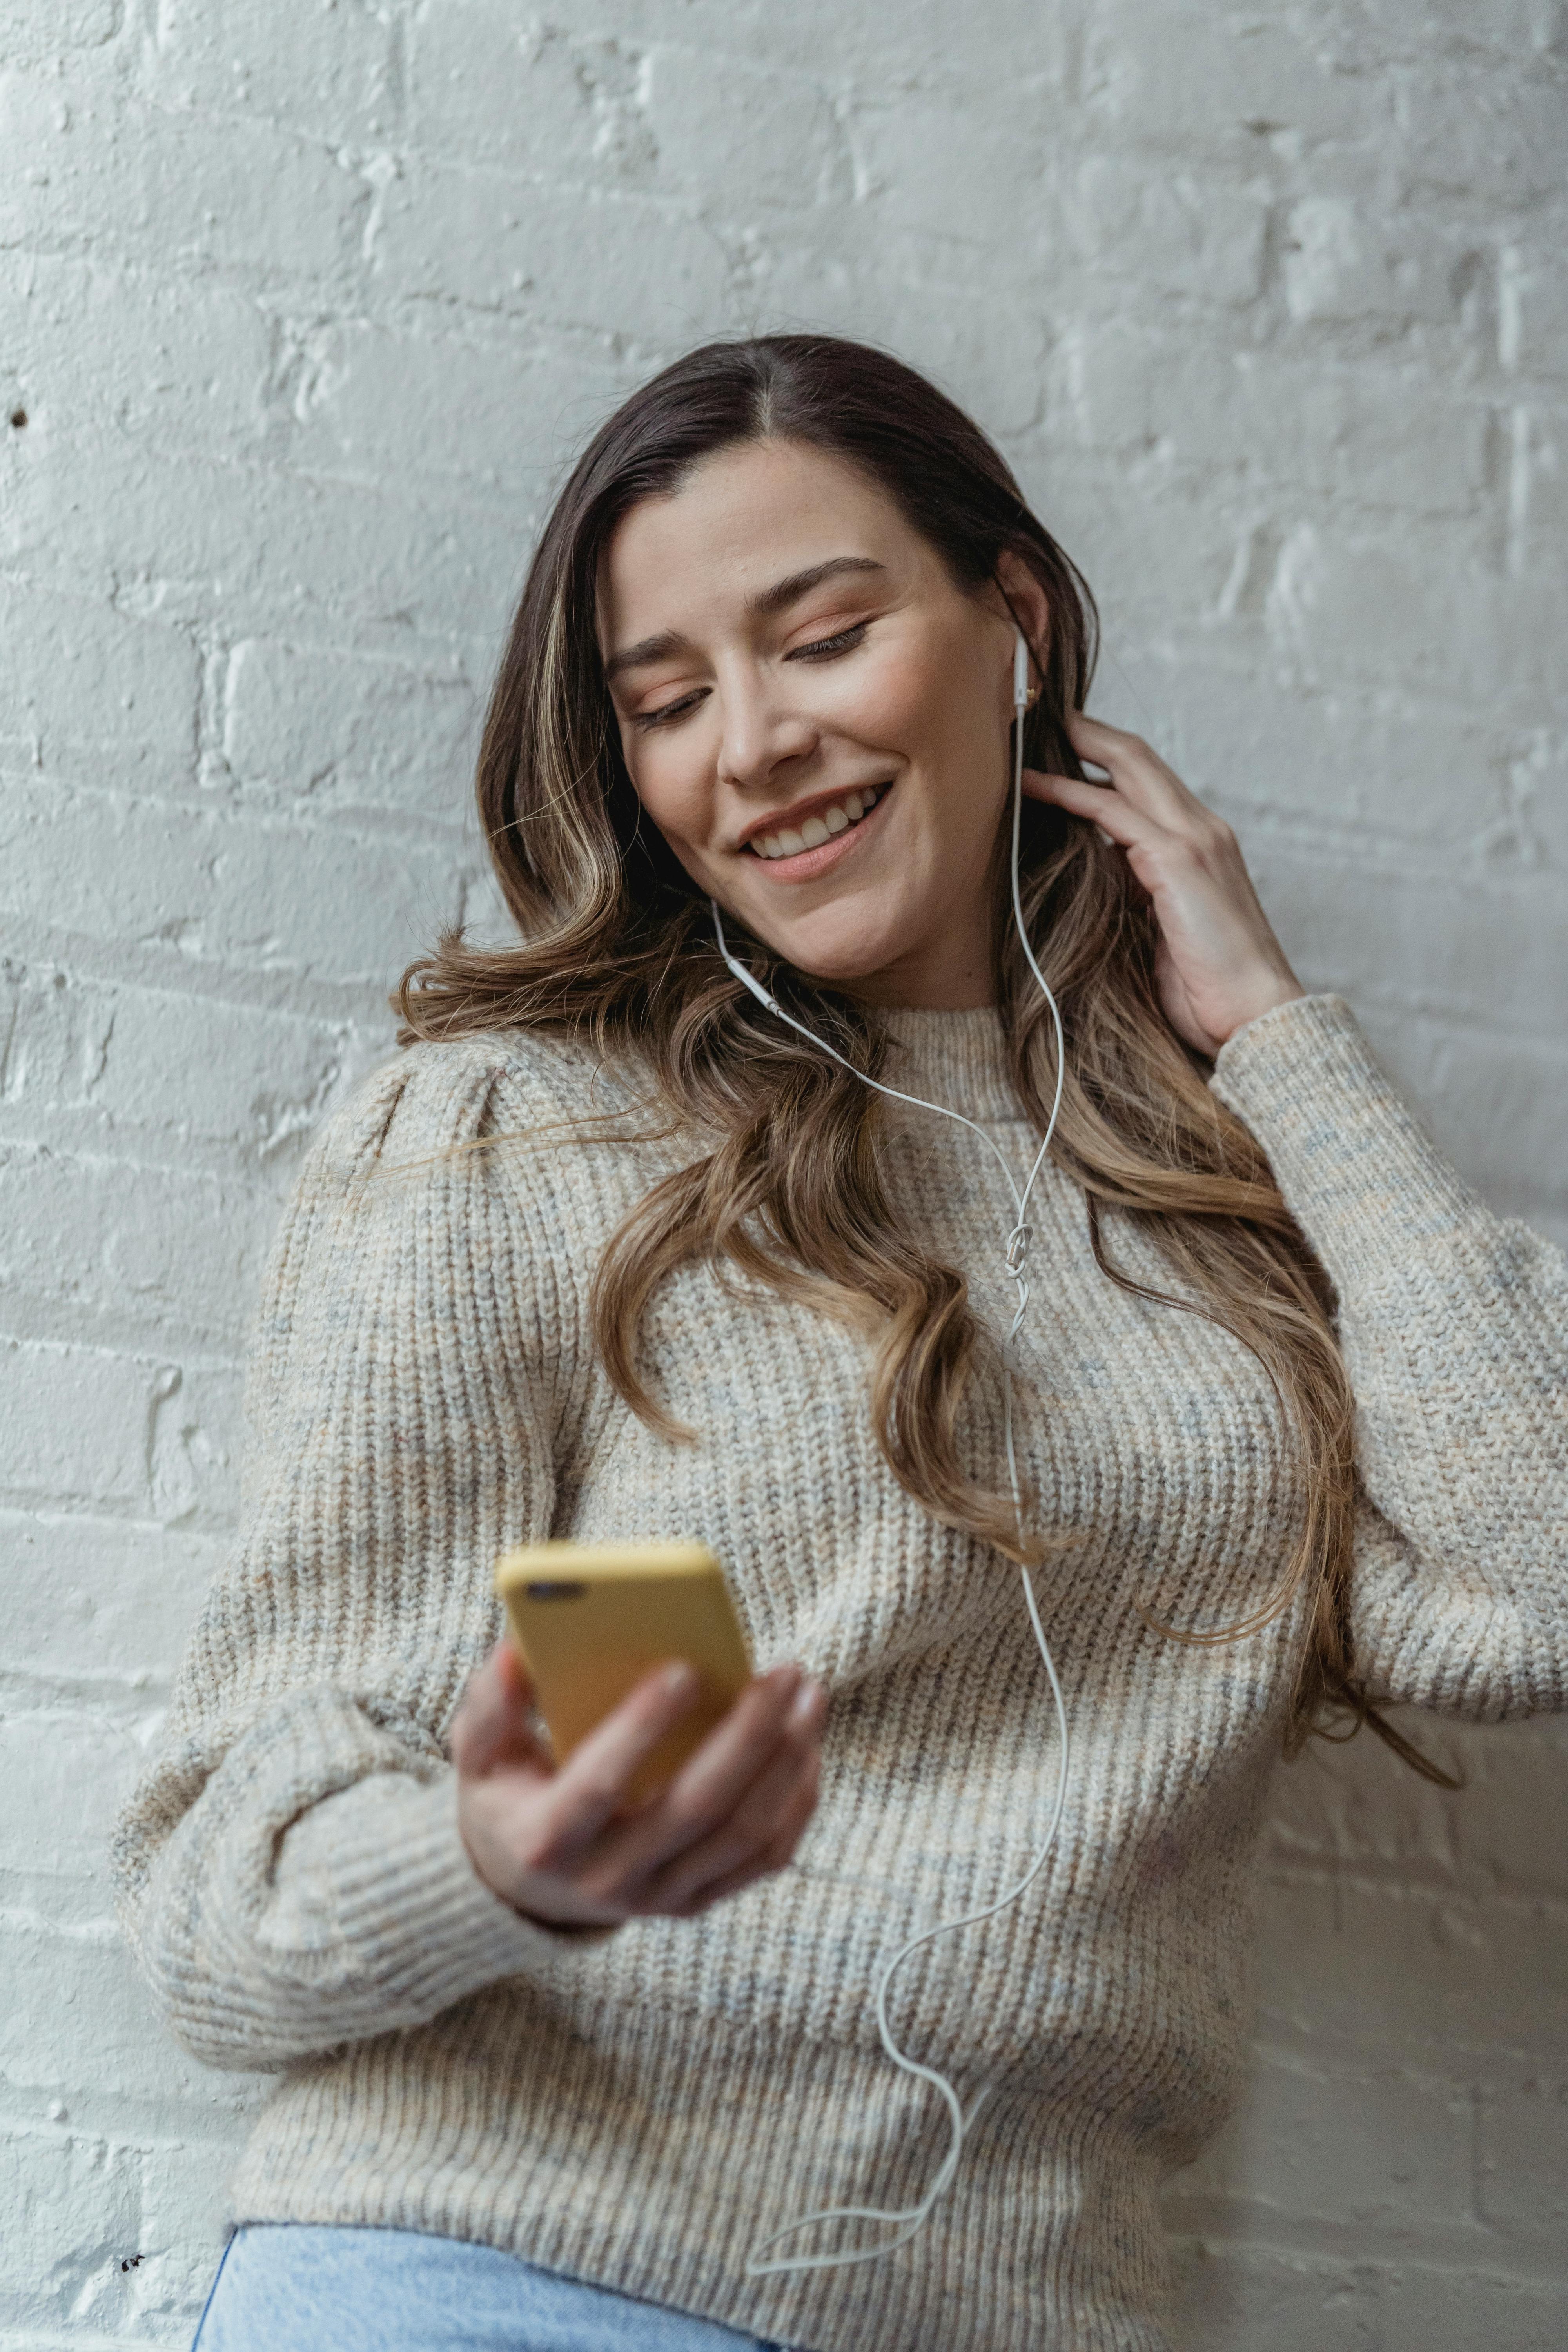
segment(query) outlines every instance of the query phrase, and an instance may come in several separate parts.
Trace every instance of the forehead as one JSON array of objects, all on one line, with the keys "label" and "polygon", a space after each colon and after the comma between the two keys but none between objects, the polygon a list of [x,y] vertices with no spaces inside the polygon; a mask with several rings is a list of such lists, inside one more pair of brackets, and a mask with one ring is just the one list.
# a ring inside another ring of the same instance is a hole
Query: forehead
[{"label": "forehead", "polygon": [[689,612],[731,610],[782,579],[837,555],[868,555],[902,579],[941,564],[888,493],[857,467],[831,453],[792,442],[772,441],[732,446],[700,462],[674,492],[643,499],[621,519],[600,565],[600,609],[613,635],[642,635],[644,620],[671,621],[678,604],[683,628]]}]

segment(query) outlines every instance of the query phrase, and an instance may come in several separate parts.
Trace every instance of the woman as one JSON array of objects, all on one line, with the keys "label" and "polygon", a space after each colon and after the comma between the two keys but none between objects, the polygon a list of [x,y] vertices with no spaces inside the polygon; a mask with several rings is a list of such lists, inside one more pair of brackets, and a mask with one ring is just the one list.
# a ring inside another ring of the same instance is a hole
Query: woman
[{"label": "woman", "polygon": [[[453,938],[404,982],[407,1050],[331,1122],[309,1159],[274,1257],[258,1337],[244,1529],[185,1661],[165,1750],[121,1825],[125,1916],[173,2026],[205,2063],[279,2072],[235,2183],[238,2222],[199,2343],[488,2347],[1163,2347],[1160,2182],[1216,2128],[1242,2075],[1255,1832],[1273,1758],[1313,1726],[1371,1720],[1384,1699],[1490,1720],[1565,1703],[1563,1265],[1475,1202],[1419,1132],[1335,998],[1304,996],[1250,887],[1235,841],[1144,745],[1081,716],[1091,659],[1087,593],[983,435],[911,371],[848,342],[790,336],[699,350],[638,392],[600,432],[564,488],[535,558],[489,711],[478,791],[497,872],[526,943],[484,953]],[[691,1699],[678,1670],[654,1677],[552,1774],[490,1595],[495,1554],[544,1535],[702,1538],[723,1560],[763,1675],[668,1790],[640,1811],[620,1801],[637,1762]],[[1059,1734],[1011,1561],[1030,1574],[1071,1737],[1061,1822],[1033,1885],[993,1917],[913,1951],[887,1996],[896,2039],[962,2100],[973,2131],[923,2228],[808,2217],[847,2205],[917,2215],[949,2141],[942,2101],[883,2054],[871,1991],[889,1951],[1015,1885],[1050,1828]],[[1020,1241],[1006,1175],[1035,1157],[1058,1082],[1052,1018],[1008,919],[1013,665],[1029,648],[1018,905],[1065,1030],[1059,1118]],[[999,1349],[1023,1248],[1035,1299],[1009,1360],[1022,1513],[1008,1482]]]}]

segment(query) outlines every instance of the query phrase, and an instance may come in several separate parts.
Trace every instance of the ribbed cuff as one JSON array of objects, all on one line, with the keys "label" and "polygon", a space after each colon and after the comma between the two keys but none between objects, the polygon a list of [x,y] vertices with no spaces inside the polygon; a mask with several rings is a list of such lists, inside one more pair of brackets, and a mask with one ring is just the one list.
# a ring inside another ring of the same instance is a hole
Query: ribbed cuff
[{"label": "ribbed cuff", "polygon": [[458,1777],[448,1768],[426,1781],[402,1773],[378,1772],[319,1806],[290,1831],[282,1875],[299,1902],[329,1904],[337,1939],[399,2015],[427,2018],[498,1979],[517,1975],[555,1975],[584,1947],[615,1931],[559,1932],[522,1916],[479,1879],[461,1838],[457,1811]]},{"label": "ribbed cuff", "polygon": [[1345,1002],[1328,994],[1292,1000],[1245,1025],[1220,1049],[1212,1090],[1241,1118],[1265,1150],[1284,1199],[1333,1279],[1389,1261],[1410,1244],[1428,1243],[1462,1226],[1479,1212],[1476,1199],[1425,1132],[1377,1061]]}]

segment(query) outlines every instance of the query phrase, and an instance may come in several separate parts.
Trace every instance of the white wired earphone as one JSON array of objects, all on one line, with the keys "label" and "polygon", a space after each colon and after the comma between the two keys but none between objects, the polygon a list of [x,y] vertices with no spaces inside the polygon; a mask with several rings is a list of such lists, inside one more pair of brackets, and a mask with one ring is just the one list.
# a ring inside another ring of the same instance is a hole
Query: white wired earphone
[{"label": "white wired earphone", "polygon": [[[761,2240],[745,2267],[750,2277],[826,2270],[882,2259],[916,2235],[955,2177],[969,2130],[988,2092],[983,2088],[966,2116],[952,2083],[938,2071],[910,2057],[896,2042],[888,2021],[887,2000],[892,1980],[907,1958],[931,1941],[991,1919],[1021,1897],[1043,1868],[1059,1828],[1065,1800],[1069,1755],[1068,1724],[1061,1689],[1027,1568],[1019,1563],[1026,1610],[1049,1683],[1058,1738],[1058,1774],[1048,1827],[1027,1868],[1016,1883],[986,1906],[924,1929],[907,1939],[883,1965],[876,1984],[875,2007],[881,2045],[897,2067],[936,2090],[947,2108],[950,2126],[949,2147],[925,2194],[915,2206],[893,2210],[851,2207],[827,2208],[803,2215]],[[1016,639],[1014,668],[1014,754],[1012,789],[1011,887],[1015,923],[1030,970],[1049,1006],[1055,1029],[1057,1073],[1054,1098],[1044,1136],[1021,1191],[1006,1159],[990,1136],[964,1115],[901,1092],[868,1076],[785,1010],[729,950],[718,903],[710,901],[719,951],[731,972],[773,1014],[881,1094],[955,1120],[979,1137],[1000,1165],[1016,1205],[1016,1220],[1006,1237],[1005,1263],[1017,1292],[1016,1307],[1002,1353],[1005,1451],[1021,1548],[1025,1545],[1023,1498],[1014,1441],[1011,1353],[1028,1306],[1030,1288],[1026,1270],[1031,1231],[1026,1219],[1029,1200],[1051,1141],[1062,1097],[1065,1058],[1060,1012],[1033,951],[1022,914],[1019,875],[1024,718],[1029,704],[1029,648],[1021,630]],[[831,2222],[859,2221],[891,2225],[892,2233],[877,2244],[831,2252],[772,2257],[769,2249],[809,2228]]]}]

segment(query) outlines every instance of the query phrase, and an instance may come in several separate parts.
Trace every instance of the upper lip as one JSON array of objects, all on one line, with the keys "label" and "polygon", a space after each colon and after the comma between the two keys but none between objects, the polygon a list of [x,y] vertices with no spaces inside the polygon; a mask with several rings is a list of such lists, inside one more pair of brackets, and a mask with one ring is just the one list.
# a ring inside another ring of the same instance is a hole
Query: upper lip
[{"label": "upper lip", "polygon": [[856,783],[852,782],[816,793],[781,809],[768,813],[751,821],[739,835],[735,846],[741,850],[759,835],[788,829],[798,831],[807,819],[832,805],[842,803],[850,792],[865,793],[883,790],[891,779],[880,778]]}]

